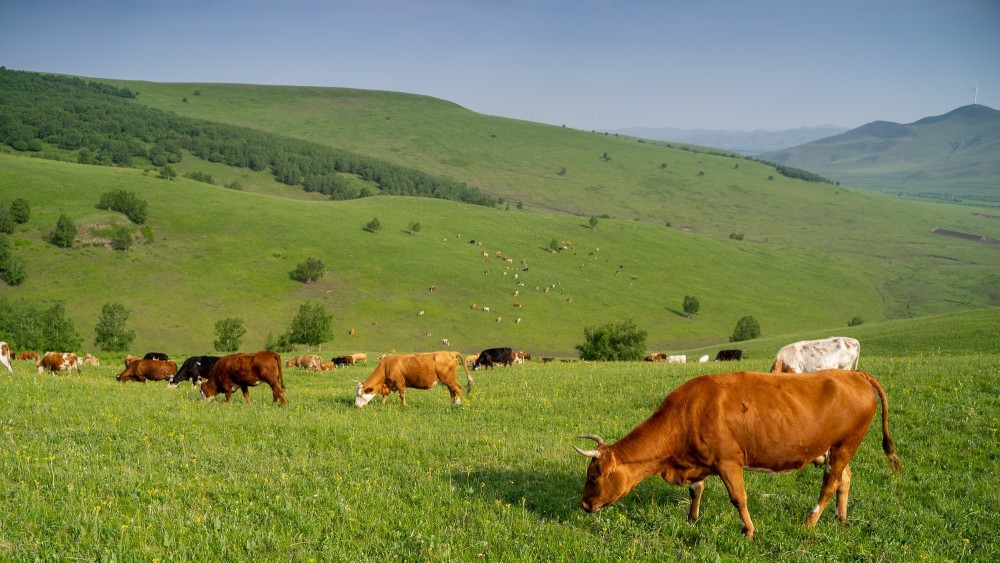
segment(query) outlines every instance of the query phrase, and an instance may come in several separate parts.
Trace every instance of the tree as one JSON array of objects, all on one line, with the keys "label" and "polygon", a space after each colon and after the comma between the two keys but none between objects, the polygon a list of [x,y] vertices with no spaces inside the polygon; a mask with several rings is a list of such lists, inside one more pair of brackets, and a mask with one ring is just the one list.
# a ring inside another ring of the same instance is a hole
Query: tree
[{"label": "tree", "polygon": [[321,343],[333,340],[332,321],[332,315],[320,304],[308,301],[300,305],[298,313],[292,321],[288,331],[288,341],[294,344],[303,344],[308,347],[317,346],[321,348]]},{"label": "tree", "polygon": [[43,345],[38,347],[48,350],[74,350],[80,347],[82,339],[77,332],[73,323],[65,314],[65,308],[62,303],[58,302],[41,314],[41,333]]},{"label": "tree", "polygon": [[164,165],[160,170],[159,174],[161,178],[171,180],[177,176],[177,173],[175,169],[169,165]]},{"label": "tree", "polygon": [[269,332],[264,344],[264,349],[270,351],[278,353],[287,353],[293,351],[293,346],[289,339],[288,333],[284,333],[279,336],[277,340],[273,337],[273,333]]},{"label": "tree", "polygon": [[49,241],[59,247],[68,248],[72,247],[75,238],[78,231],[76,226],[72,219],[65,214],[61,214],[54,228],[49,235]]},{"label": "tree", "polygon": [[700,307],[700,302],[696,297],[692,296],[685,296],[683,302],[683,308],[684,312],[688,315],[694,315],[699,311]]},{"label": "tree", "polygon": [[381,229],[381,224],[378,218],[374,218],[367,223],[364,229],[369,232],[374,233]]},{"label": "tree", "polygon": [[590,226],[592,230],[594,230],[598,224],[598,220],[597,217],[593,216],[589,218],[589,226]]},{"label": "tree", "polygon": [[647,331],[638,328],[631,319],[621,323],[609,323],[601,326],[596,329],[584,328],[586,343],[576,346],[581,359],[592,361],[634,361],[642,359],[645,355]]},{"label": "tree", "polygon": [[7,207],[0,205],[0,233],[10,234],[14,232],[15,221],[11,213]]},{"label": "tree", "polygon": [[214,342],[214,350],[221,352],[234,352],[239,349],[243,337],[246,333],[244,322],[241,318],[233,317],[218,320],[215,324],[215,329],[217,338]]},{"label": "tree", "polygon": [[16,223],[20,224],[27,223],[30,219],[31,211],[29,202],[22,198],[15,198],[11,204],[10,213]]},{"label": "tree", "polygon": [[11,286],[17,286],[24,282],[26,278],[26,267],[24,262],[19,259],[13,258],[8,261],[6,266],[2,270],[3,277],[7,284]]},{"label": "tree", "polygon": [[758,338],[761,334],[759,322],[752,316],[745,316],[739,319],[733,332],[729,339],[730,342],[737,342],[754,339]]},{"label": "tree", "polygon": [[296,268],[288,274],[292,279],[303,283],[314,282],[324,275],[325,271],[325,267],[322,261],[316,258],[310,257],[303,262],[298,264]]},{"label": "tree", "polygon": [[122,189],[116,189],[102,194],[98,206],[101,209],[106,209],[120,212],[124,214],[134,223],[139,224],[143,224],[147,217],[147,212],[148,202],[139,198],[134,192]]},{"label": "tree", "polygon": [[134,241],[130,229],[124,226],[120,226],[115,229],[111,242],[113,248],[127,252],[131,247]]},{"label": "tree", "polygon": [[133,330],[126,330],[125,324],[130,314],[130,310],[120,303],[107,303],[103,305],[100,317],[95,329],[96,336],[94,344],[104,351],[111,352],[122,352],[127,350],[131,345],[136,335]]},{"label": "tree", "polygon": [[549,244],[549,250],[553,252],[554,252],[558,251],[561,247],[559,240],[555,238],[552,238]]}]

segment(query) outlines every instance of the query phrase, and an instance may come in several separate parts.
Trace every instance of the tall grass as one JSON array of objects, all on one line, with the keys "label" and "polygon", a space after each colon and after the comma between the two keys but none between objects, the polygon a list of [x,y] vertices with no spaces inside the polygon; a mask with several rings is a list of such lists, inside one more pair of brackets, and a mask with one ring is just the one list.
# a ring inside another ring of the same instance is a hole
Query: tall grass
[{"label": "tall grass", "polygon": [[[442,390],[412,391],[405,409],[394,394],[384,406],[353,407],[353,380],[366,377],[373,365],[317,375],[286,369],[289,403],[284,409],[271,404],[266,388],[250,390],[254,403],[201,403],[194,388],[114,382],[117,367],[86,368],[82,376],[36,375],[28,362],[15,362],[15,374],[0,376],[0,558],[11,560],[203,560],[258,561],[496,560],[543,561],[704,559],[801,560],[994,560],[998,557],[996,448],[1000,401],[1000,357],[995,349],[979,354],[864,357],[865,368],[881,380],[890,395],[890,429],[905,466],[901,477],[893,477],[879,446],[880,432],[876,423],[855,457],[849,523],[838,526],[829,510],[814,530],[799,525],[818,495],[821,473],[815,468],[779,475],[747,472],[750,511],[758,530],[753,542],[742,539],[739,519],[718,479],[709,479],[699,522],[686,522],[687,491],[650,478],[615,506],[590,515],[578,508],[586,461],[571,449],[580,433],[597,433],[616,441],[652,412],[667,392],[693,375],[730,368],[736,364],[534,363],[476,373],[477,389],[455,408]],[[740,363],[742,369],[767,369],[768,359]]]}]

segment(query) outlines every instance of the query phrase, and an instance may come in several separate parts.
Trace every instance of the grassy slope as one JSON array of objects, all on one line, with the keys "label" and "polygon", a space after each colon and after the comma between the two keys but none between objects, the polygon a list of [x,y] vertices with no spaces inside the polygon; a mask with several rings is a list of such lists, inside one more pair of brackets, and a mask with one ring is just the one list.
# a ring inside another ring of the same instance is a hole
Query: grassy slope
[{"label": "grassy slope", "polygon": [[[208,350],[215,319],[244,316],[250,329],[245,345],[256,348],[268,332],[281,333],[303,299],[316,299],[335,312],[337,349],[427,349],[444,338],[466,350],[502,343],[550,354],[571,354],[585,327],[631,317],[650,332],[650,349],[672,350],[725,341],[738,317],[751,313],[761,321],[765,336],[843,325],[855,314],[873,321],[997,305],[998,257],[992,247],[929,234],[935,226],[1000,236],[998,223],[951,206],[906,203],[846,188],[765,177],[773,171],[757,163],[688,152],[626,139],[479,115],[436,99],[392,93],[310,88],[130,83],[144,103],[197,116],[259,127],[387,158],[452,176],[526,204],[525,211],[495,211],[437,201],[380,199],[332,204],[273,183],[267,176],[187,158],[178,169],[211,173],[220,185],[239,178],[247,194],[182,180],[167,183],[139,172],[61,165],[29,159],[4,159],[0,179],[6,193],[31,199],[37,215],[20,237],[33,252],[26,286],[7,291],[40,299],[65,299],[87,338],[102,304],[115,298],[132,307],[138,347]],[[61,252],[40,241],[63,207],[81,224],[106,223],[117,217],[91,207],[101,192],[114,187],[134,188],[151,201],[155,244],[124,255],[97,248]],[[482,261],[483,249],[530,262],[518,310],[511,307],[514,284],[497,263]],[[286,273],[310,254],[325,260],[329,272],[319,285],[302,286],[287,280]],[[602,220],[594,233],[583,221],[543,206],[590,214],[608,212],[619,220]],[[703,309],[692,322],[675,313],[687,293],[699,297]],[[540,250],[553,238],[574,241],[574,252],[551,255]],[[359,228],[376,215],[387,228],[374,237]],[[400,230],[414,219],[425,229],[413,238]],[[496,314],[472,314],[471,303],[490,306]],[[487,241],[484,248],[458,241],[458,235]],[[746,232],[745,242],[728,241],[729,232]],[[83,272],[67,284],[56,272]],[[442,288],[432,296],[424,290],[433,283]],[[349,327],[359,330],[356,339],[345,338]],[[549,295],[533,289],[556,285]]]}]

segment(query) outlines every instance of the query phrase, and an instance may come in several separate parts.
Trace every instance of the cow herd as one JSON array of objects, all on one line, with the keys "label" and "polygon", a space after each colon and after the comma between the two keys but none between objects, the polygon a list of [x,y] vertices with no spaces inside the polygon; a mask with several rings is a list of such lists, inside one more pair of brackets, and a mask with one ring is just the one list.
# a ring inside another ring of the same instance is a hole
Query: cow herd
[{"label": "cow herd", "polygon": [[[902,468],[888,428],[888,398],[879,380],[857,369],[861,346],[855,338],[833,337],[821,340],[801,341],[782,347],[776,354],[769,373],[740,372],[709,374],[692,378],[668,394],[652,415],[613,445],[594,434],[579,436],[596,442],[595,449],[573,448],[590,459],[580,506],[590,513],[622,499],[645,478],[658,475],[673,485],[688,485],[691,499],[688,519],[698,519],[705,477],[719,475],[739,516],[745,537],[752,538],[756,530],[748,512],[743,473],[745,469],[779,472],[798,470],[812,463],[826,466],[818,500],[803,524],[814,527],[827,504],[836,495],[836,520],[845,523],[851,480],[850,464],[881,404],[882,448],[894,472]],[[191,356],[179,367],[164,354],[150,353],[142,358],[127,356],[125,369],[115,377],[119,381],[167,380],[172,387],[189,380],[200,387],[205,401],[224,393],[227,403],[237,388],[249,404],[248,388],[264,383],[271,387],[274,402],[286,403],[281,357],[272,351],[220,356]],[[453,351],[384,355],[368,379],[356,382],[355,407],[363,407],[379,394],[383,405],[388,395],[397,391],[404,407],[407,389],[428,389],[440,384],[448,388],[453,403],[461,404],[463,390],[458,380],[458,366],[463,366],[466,377],[465,393],[471,393],[474,381],[470,371],[531,360],[530,354],[506,348],[489,348],[469,357]],[[327,362],[317,355],[305,354],[286,360],[285,366],[320,371],[367,361],[365,353],[334,357]],[[73,353],[48,352],[34,357],[38,371],[80,371],[80,359]],[[740,361],[743,350],[728,349],[717,352],[716,361]],[[10,373],[12,353],[6,343],[0,342],[0,361]],[[644,360],[683,363],[686,357],[652,354]]]}]

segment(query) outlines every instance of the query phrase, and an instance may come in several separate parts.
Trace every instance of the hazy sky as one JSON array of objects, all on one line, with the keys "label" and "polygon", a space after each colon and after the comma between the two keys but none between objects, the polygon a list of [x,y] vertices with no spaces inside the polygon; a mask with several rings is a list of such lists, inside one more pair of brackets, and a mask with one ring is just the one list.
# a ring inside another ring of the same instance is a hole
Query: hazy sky
[{"label": "hazy sky", "polygon": [[612,129],[631,126],[748,130],[789,128],[830,124],[853,127],[878,119],[907,123],[972,103],[977,80],[980,103],[1000,109],[1000,0],[508,0],[0,0],[0,64],[10,69],[162,82],[220,82],[348,87],[424,94],[452,101],[477,112],[585,129]]}]

